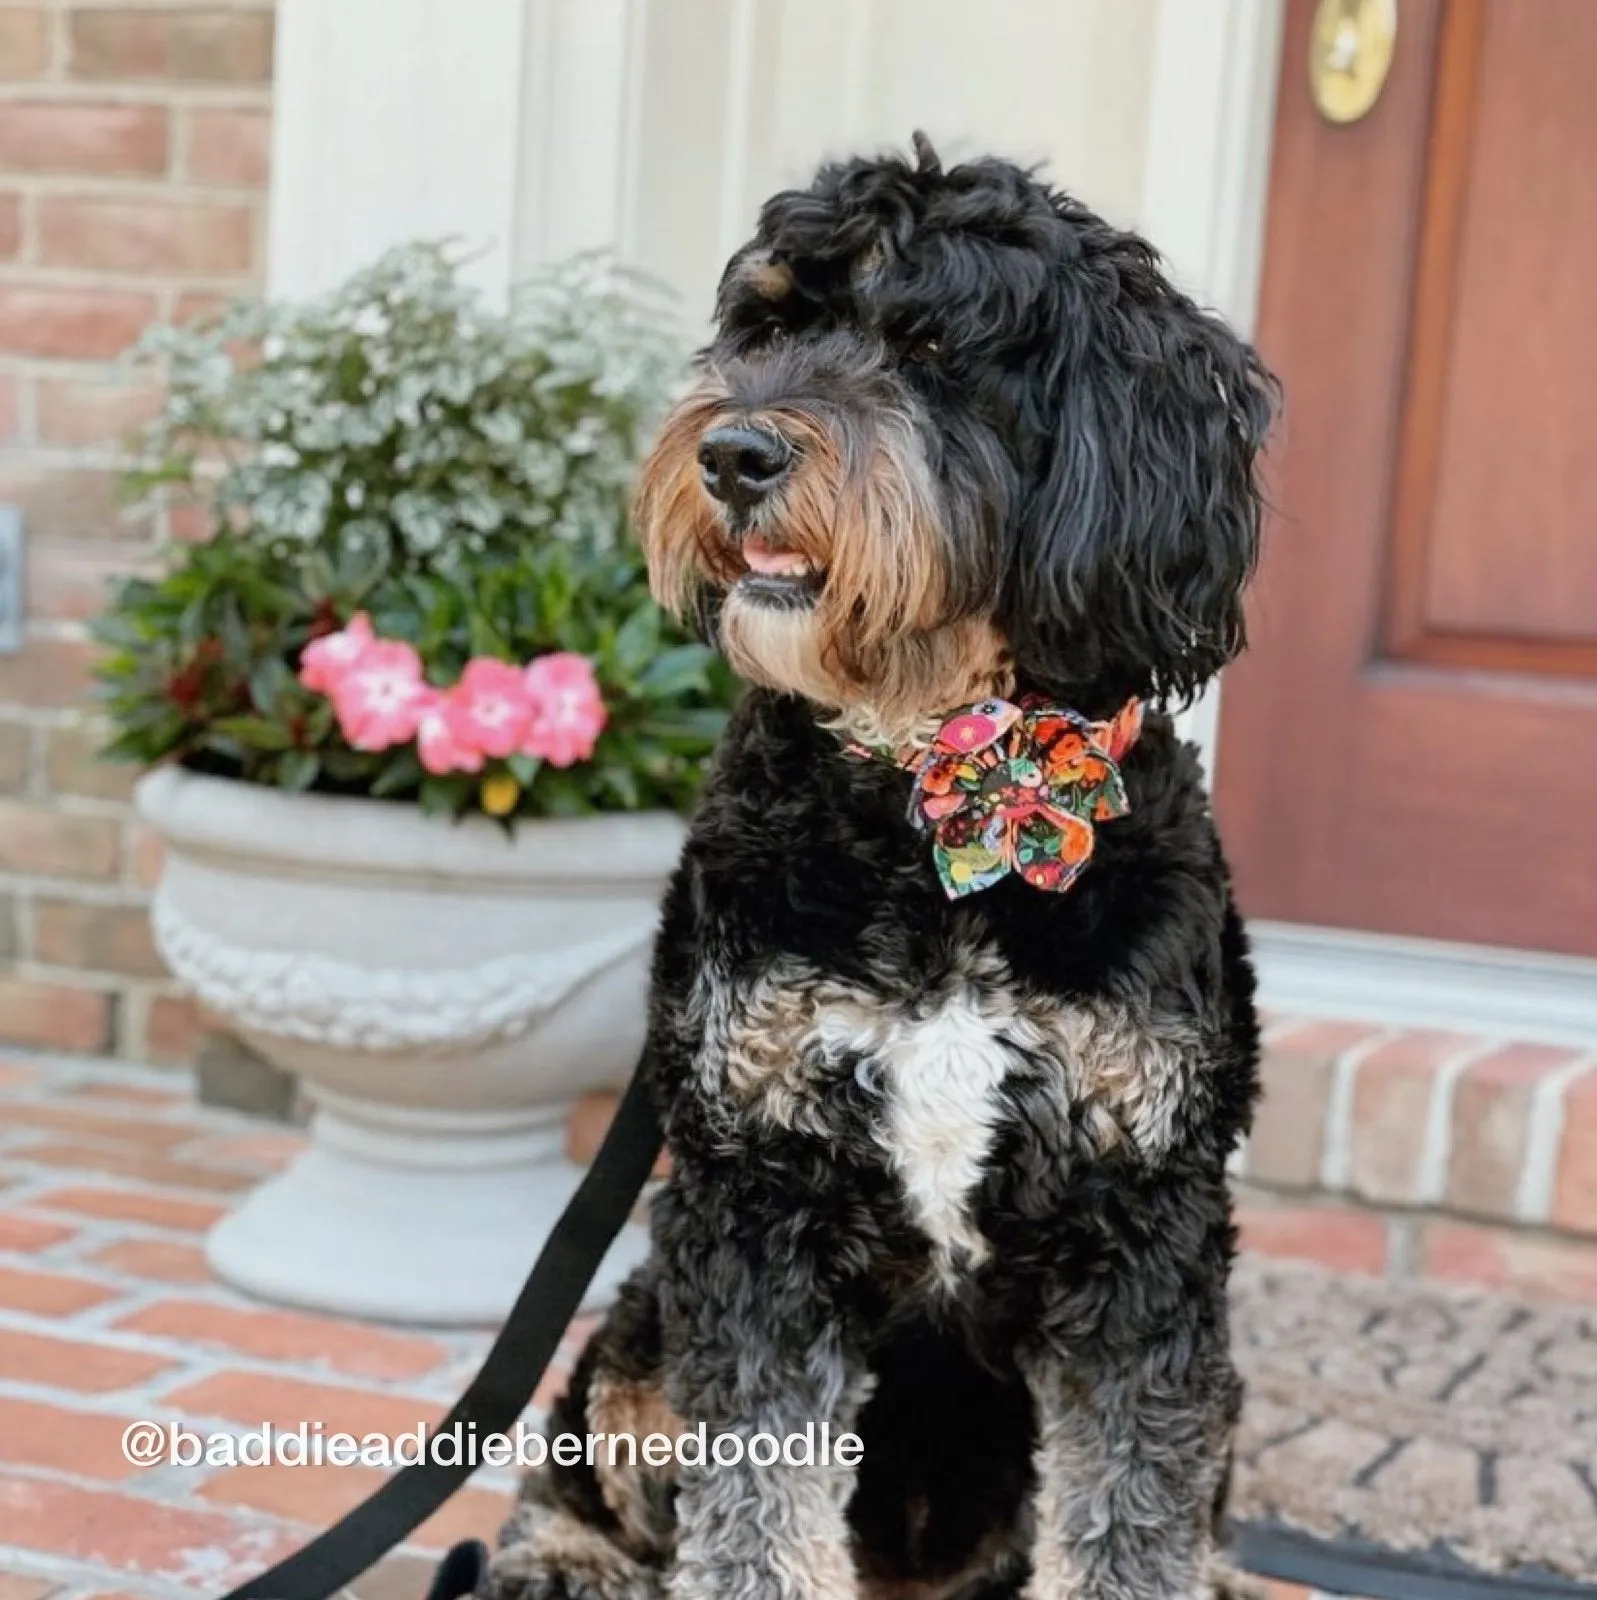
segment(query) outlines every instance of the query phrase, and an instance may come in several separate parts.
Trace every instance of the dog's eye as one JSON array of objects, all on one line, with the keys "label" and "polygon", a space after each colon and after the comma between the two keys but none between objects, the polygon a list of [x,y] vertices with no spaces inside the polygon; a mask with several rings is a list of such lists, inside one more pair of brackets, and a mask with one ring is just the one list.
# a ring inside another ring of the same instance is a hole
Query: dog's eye
[{"label": "dog's eye", "polygon": [[940,358],[942,349],[941,341],[935,338],[923,338],[911,345],[905,355],[909,361],[924,364],[934,363]]}]

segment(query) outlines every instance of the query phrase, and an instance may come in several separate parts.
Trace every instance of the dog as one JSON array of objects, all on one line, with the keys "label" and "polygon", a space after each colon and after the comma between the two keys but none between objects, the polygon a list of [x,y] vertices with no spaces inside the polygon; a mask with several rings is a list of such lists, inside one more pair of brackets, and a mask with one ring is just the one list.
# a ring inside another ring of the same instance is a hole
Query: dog
[{"label": "dog", "polygon": [[715,335],[642,468],[635,518],[658,598],[703,627],[750,685],[717,752],[663,911],[652,973],[648,1066],[673,1165],[651,1208],[652,1251],[583,1353],[549,1431],[675,1439],[700,1426],[748,1441],[821,1429],[858,1436],[857,1463],[652,1462],[605,1444],[527,1478],[485,1588],[495,1600],[1157,1600],[1215,1593],[1239,1382],[1228,1353],[1227,1276],[1236,1246],[1226,1168],[1258,1093],[1254,979],[1195,750],[1178,739],[1170,716],[1244,646],[1243,592],[1259,554],[1259,459],[1276,407],[1276,383],[1247,344],[1171,284],[1151,247],[1022,168],[991,158],[945,168],[920,134],[912,158],[850,159],[771,199],[719,285]]}]

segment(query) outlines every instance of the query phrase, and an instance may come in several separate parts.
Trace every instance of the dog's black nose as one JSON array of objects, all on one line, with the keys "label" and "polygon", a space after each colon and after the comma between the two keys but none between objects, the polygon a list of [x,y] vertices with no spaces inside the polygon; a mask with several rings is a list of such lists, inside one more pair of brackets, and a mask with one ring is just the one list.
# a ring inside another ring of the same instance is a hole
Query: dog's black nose
[{"label": "dog's black nose", "polygon": [[710,429],[699,444],[698,457],[707,491],[716,499],[737,510],[746,510],[759,502],[782,480],[792,460],[792,448],[776,433],[743,424],[725,424]]}]

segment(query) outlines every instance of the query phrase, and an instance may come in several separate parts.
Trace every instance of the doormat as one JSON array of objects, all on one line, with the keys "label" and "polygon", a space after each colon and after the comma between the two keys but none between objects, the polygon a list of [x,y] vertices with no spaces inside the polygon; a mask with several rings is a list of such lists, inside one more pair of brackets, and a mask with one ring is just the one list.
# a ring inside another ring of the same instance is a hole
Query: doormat
[{"label": "doormat", "polygon": [[1247,1386],[1232,1504],[1240,1562],[1257,1573],[1378,1600],[1464,1600],[1498,1594],[1564,1600],[1597,1594],[1597,1308],[1363,1277],[1249,1259],[1238,1263],[1233,1286],[1233,1342]]}]

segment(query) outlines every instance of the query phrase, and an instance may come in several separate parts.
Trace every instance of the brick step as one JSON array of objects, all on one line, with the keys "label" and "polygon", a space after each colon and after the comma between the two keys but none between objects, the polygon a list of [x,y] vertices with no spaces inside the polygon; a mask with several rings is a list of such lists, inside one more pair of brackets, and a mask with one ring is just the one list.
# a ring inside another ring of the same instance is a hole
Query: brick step
[{"label": "brick step", "polygon": [[[1243,1248],[1268,1256],[1309,1261],[1343,1270],[1435,1279],[1505,1290],[1597,1300],[1597,1052],[1431,1030],[1274,1016],[1267,1019],[1262,1071],[1264,1090],[1252,1135],[1234,1162]],[[607,1090],[582,1097],[567,1122],[567,1151],[580,1165],[592,1161],[619,1098]]]}]

